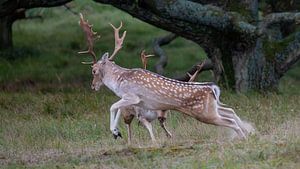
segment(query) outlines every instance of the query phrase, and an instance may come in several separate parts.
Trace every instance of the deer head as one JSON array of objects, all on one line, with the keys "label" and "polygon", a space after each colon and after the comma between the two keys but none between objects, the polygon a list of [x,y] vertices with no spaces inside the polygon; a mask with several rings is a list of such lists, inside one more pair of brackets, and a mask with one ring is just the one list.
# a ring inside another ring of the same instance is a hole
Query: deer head
[{"label": "deer head", "polygon": [[103,84],[103,79],[102,81],[104,74],[103,76],[104,69],[106,62],[110,61],[108,59],[108,55],[110,54],[106,53],[101,57],[101,59],[91,66],[92,68],[92,72],[93,78],[91,86],[92,89],[98,91]]},{"label": "deer head", "polygon": [[102,56],[100,60],[97,61],[95,52],[94,51],[94,43],[96,39],[100,38],[100,36],[96,34],[98,33],[92,30],[92,25],[89,24],[88,21],[85,21],[82,14],[80,12],[80,22],[79,22],[82,29],[85,34],[86,40],[86,42],[88,46],[88,50],[80,52],[77,53],[82,54],[89,54],[92,56],[93,60],[92,62],[81,62],[84,64],[92,64],[92,72],[93,78],[91,88],[97,91],[103,85],[103,81],[104,69],[107,62],[112,62],[118,52],[122,47],[123,42],[126,35],[126,31],[124,31],[121,38],[120,38],[119,34],[119,30],[120,30],[122,26],[122,21],[118,28],[117,29],[114,25],[110,24],[111,26],[114,30],[115,42],[115,47],[112,55],[109,58],[109,54],[107,52]]}]

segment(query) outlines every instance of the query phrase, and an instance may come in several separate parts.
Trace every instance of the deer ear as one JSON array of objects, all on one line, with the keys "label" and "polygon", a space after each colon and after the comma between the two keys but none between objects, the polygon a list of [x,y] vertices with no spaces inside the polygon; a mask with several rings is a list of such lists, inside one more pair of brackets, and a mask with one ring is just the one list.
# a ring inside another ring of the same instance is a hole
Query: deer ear
[{"label": "deer ear", "polygon": [[102,55],[101,60],[108,60],[109,54],[107,51],[106,53]]}]

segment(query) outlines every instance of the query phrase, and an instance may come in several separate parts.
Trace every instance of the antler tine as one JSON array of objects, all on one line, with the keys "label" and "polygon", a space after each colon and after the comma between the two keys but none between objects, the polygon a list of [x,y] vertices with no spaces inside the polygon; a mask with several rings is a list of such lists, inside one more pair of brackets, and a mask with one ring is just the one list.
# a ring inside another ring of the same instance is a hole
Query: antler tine
[{"label": "antler tine", "polygon": [[96,31],[95,33],[92,29],[92,26],[94,25],[89,24],[87,20],[85,21],[83,17],[82,13],[80,13],[80,20],[79,22],[80,26],[85,34],[86,42],[88,46],[88,50],[79,52],[77,53],[82,54],[90,54],[92,56],[93,60],[93,62],[81,62],[84,64],[95,64],[97,62],[96,55],[94,51],[94,41],[99,38],[100,38],[100,34],[99,36]]},{"label": "antler tine", "polygon": [[155,56],[153,55],[147,55],[145,54],[145,50],[143,50],[140,55],[140,56],[144,69],[148,68],[147,67],[148,58],[152,56]]},{"label": "antler tine", "polygon": [[115,48],[113,54],[110,56],[109,60],[112,60],[110,61],[114,60],[114,58],[117,53],[122,47],[123,42],[126,35],[126,31],[124,31],[121,38],[120,38],[119,34],[119,30],[121,29],[123,25],[121,21],[121,23],[120,26],[117,28],[113,25],[110,23],[111,26],[114,30],[115,44]]},{"label": "antler tine", "polygon": [[205,62],[201,62],[203,63],[197,65],[197,67],[196,65],[197,69],[193,75],[192,75],[189,73],[187,73],[190,78],[188,82],[191,82],[195,81],[196,78],[198,74],[201,70]]}]

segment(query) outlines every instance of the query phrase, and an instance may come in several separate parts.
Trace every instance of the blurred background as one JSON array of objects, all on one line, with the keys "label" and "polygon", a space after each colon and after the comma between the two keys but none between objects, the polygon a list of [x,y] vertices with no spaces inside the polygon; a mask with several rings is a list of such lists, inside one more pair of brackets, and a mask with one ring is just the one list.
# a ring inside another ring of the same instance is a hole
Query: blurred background
[{"label": "blurred background", "polygon": [[[75,86],[86,89],[90,88],[91,74],[90,66],[81,64],[82,61],[88,61],[92,58],[88,55],[80,55],[76,52],[87,49],[84,35],[78,23],[80,17],[63,6],[52,8],[41,8],[31,9],[27,11],[27,16],[41,16],[36,18],[20,20],[16,21],[13,26],[13,41],[14,49],[1,50],[0,77],[0,85],[2,90],[12,91],[27,90],[40,90],[42,91],[68,89],[72,90]],[[129,68],[143,67],[140,58],[140,54],[143,49],[148,53],[153,53],[152,45],[155,38],[165,35],[165,31],[142,22],[123,12],[112,7],[92,2],[74,1],[68,5],[72,11],[77,13],[81,12],[90,23],[94,25],[93,29],[101,35],[101,38],[95,42],[95,49],[96,53],[99,58],[106,52],[112,53],[114,46],[114,39],[113,30],[108,23],[118,25],[122,20],[124,24],[122,31],[127,30],[127,36],[124,42],[124,46],[116,59],[117,64]],[[206,57],[202,49],[197,45],[190,41],[180,38],[178,38],[164,48],[169,57],[169,62],[166,68],[166,75],[170,77],[184,74],[196,61]],[[157,57],[149,58],[148,69],[153,70]],[[212,79],[210,73],[201,73],[201,81],[207,81]]]}]

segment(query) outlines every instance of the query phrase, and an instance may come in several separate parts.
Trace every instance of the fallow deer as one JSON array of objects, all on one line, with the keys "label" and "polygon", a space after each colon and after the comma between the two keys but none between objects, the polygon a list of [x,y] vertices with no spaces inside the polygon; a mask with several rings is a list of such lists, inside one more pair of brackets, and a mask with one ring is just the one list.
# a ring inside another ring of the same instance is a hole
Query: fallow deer
[{"label": "fallow deer", "polygon": [[116,114],[120,113],[122,115],[127,128],[128,140],[128,144],[131,144],[131,123],[134,117],[137,117],[138,121],[142,123],[145,126],[149,133],[152,141],[154,144],[156,141],[154,134],[153,134],[151,122],[156,119],[158,119],[160,123],[160,125],[163,129],[168,137],[172,137],[171,133],[167,130],[165,126],[166,112],[161,110],[150,110],[142,108],[138,106],[127,106],[119,109],[120,111]]},{"label": "fallow deer", "polygon": [[[98,91],[102,85],[106,86],[117,95],[121,99],[112,105],[110,109],[110,129],[115,137],[121,136],[117,126],[120,115],[120,109],[129,106],[137,106],[145,109],[154,110],[176,110],[192,117],[204,123],[232,128],[241,138],[246,138],[247,130],[244,126],[244,124],[232,109],[224,106],[219,102],[220,91],[219,87],[213,83],[209,82],[205,83],[191,82],[183,82],[168,78],[144,69],[128,69],[119,66],[113,62],[117,52],[122,48],[122,44],[126,34],[126,30],[120,39],[119,35],[119,31],[122,25],[118,29],[113,26],[115,33],[115,49],[110,58],[108,53],[104,54],[98,62],[94,56],[92,68],[93,80],[91,88]],[[83,21],[82,16],[80,21]]]},{"label": "fallow deer", "polygon": [[[120,110],[127,128],[128,142],[130,145],[131,143],[131,123],[134,117],[137,117],[138,119],[147,129],[153,142],[155,142],[156,141],[153,133],[152,128],[151,122],[156,119],[158,119],[160,123],[160,125],[163,129],[168,137],[172,137],[171,133],[167,130],[165,125],[166,115],[166,111],[162,110],[155,111],[151,110],[144,109],[136,106],[130,106],[122,108]],[[153,56],[155,55],[147,55],[146,56],[145,51],[144,49],[141,53],[140,57],[144,68],[145,70],[147,67],[147,61],[149,57]],[[197,69],[193,75],[188,74],[190,77],[189,82],[190,82],[194,81],[202,67],[204,62],[202,64],[198,65],[197,64]]]},{"label": "fallow deer", "polygon": [[[155,142],[156,140],[153,133],[152,128],[151,122],[156,119],[158,119],[160,123],[160,125],[163,129],[168,137],[172,137],[171,133],[168,131],[165,125],[166,115],[166,111],[160,110],[156,110],[158,111],[144,109],[137,106],[128,106],[123,108],[122,109],[121,107],[120,112],[122,115],[127,128],[128,142],[128,144],[131,144],[131,136],[132,138],[131,131],[131,123],[134,117],[138,117],[137,118],[147,129],[150,135],[152,142]],[[155,55],[147,55],[145,54],[145,50],[143,50],[140,56],[144,69],[146,69],[147,63],[148,58]]]},{"label": "fallow deer", "polygon": [[[128,106],[126,107],[120,108],[120,112],[123,117],[125,123],[127,128],[128,138],[128,142],[130,145],[131,141],[131,123],[134,117],[138,117],[137,118],[147,129],[153,142],[155,142],[156,141],[153,133],[152,128],[151,122],[156,119],[158,119],[160,123],[160,125],[163,129],[168,137],[172,137],[171,133],[168,131],[165,125],[166,116],[166,112],[161,110],[157,111],[150,110],[139,108],[141,107],[133,106]],[[100,37],[97,33],[92,30],[92,25],[88,24],[88,22],[84,20],[82,14],[80,14],[80,25],[85,33],[88,49],[87,51],[79,52],[78,53],[82,54],[86,53],[92,55],[93,58],[97,57],[96,56],[94,50],[93,51],[94,45],[94,41]],[[144,49],[141,53],[141,59],[144,69],[146,69],[147,61],[148,57],[154,56],[152,55],[146,55]],[[84,64],[88,64],[90,62],[83,62]],[[111,26],[115,29],[113,30],[118,30],[112,25]],[[115,115],[119,117],[119,114]],[[121,137],[123,136],[119,135],[117,135]]]}]

